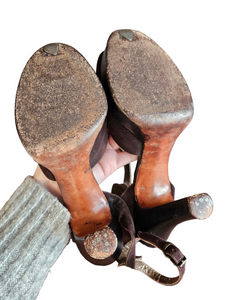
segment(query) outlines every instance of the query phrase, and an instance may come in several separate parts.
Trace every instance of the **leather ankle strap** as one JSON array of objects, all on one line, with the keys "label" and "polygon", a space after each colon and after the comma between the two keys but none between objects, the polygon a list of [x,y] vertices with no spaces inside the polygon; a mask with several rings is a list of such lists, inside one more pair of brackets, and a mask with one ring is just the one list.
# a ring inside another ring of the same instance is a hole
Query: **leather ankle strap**
[{"label": "leather ankle strap", "polygon": [[[142,260],[142,257],[136,257],[135,262],[135,269],[143,273],[155,281],[161,284],[169,286],[174,285],[180,282],[184,274],[185,270],[186,257],[182,253],[175,245],[171,243],[166,241],[159,237],[150,233],[138,232],[136,242],[137,243],[141,240],[159,249],[163,252],[165,256],[169,258],[173,264],[177,267],[179,274],[178,276],[173,278],[167,277],[159,273],[153,269]],[[118,260],[119,266],[125,265],[125,260],[130,246],[128,242],[124,247],[120,256]]]}]

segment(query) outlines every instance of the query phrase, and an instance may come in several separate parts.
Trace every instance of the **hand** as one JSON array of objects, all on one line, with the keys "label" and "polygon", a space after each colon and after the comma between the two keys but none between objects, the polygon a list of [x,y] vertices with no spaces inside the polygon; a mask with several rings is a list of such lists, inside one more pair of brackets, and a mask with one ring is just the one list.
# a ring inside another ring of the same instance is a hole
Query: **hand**
[{"label": "hand", "polygon": [[107,146],[104,154],[101,160],[93,167],[92,171],[94,176],[96,180],[99,184],[101,183],[110,175],[115,171],[121,167],[134,161],[137,160],[137,156],[128,153],[124,151],[121,151],[119,146],[116,143],[110,135],[109,138]]},{"label": "hand", "polygon": [[[137,160],[137,156],[128,153],[124,151],[121,152],[119,147],[110,135],[108,142],[105,152],[101,160],[93,167],[92,171],[95,178],[98,184],[102,183],[105,179],[115,171],[121,167],[134,161]],[[40,183],[63,203],[60,190],[58,185],[56,181],[52,181],[47,178],[43,173],[38,165],[34,174],[33,178]]]}]

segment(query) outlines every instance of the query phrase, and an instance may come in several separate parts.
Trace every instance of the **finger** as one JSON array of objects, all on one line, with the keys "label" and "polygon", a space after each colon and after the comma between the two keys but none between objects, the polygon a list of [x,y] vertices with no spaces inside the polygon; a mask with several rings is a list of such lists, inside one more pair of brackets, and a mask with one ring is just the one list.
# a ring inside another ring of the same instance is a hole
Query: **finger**
[{"label": "finger", "polygon": [[61,203],[61,192],[58,185],[56,181],[52,181],[47,178],[44,174],[39,166],[40,165],[38,165],[33,176],[33,178],[43,186],[52,194],[57,197],[60,201]]},{"label": "finger", "polygon": [[124,151],[117,154],[117,168],[119,168],[125,165],[135,161],[138,159],[138,156],[128,153]]},{"label": "finger", "polygon": [[100,164],[99,163],[97,164],[92,168],[92,172],[94,177],[96,180],[98,184],[100,184],[105,180],[107,176],[104,172]]},{"label": "finger", "polygon": [[109,138],[108,142],[111,147],[116,151],[120,149],[119,145],[118,145],[112,137],[113,136],[109,136]]}]

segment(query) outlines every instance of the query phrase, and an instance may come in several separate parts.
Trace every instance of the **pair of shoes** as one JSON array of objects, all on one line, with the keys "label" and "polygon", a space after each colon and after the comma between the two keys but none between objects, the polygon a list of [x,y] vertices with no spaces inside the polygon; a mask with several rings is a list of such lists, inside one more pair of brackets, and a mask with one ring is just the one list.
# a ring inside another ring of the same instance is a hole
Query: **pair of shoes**
[{"label": "pair of shoes", "polygon": [[[21,76],[16,97],[16,123],[20,138],[27,151],[40,166],[47,177],[58,182],[64,201],[71,214],[71,224],[74,240],[83,256],[94,264],[107,265],[118,259],[120,265],[124,265],[144,271],[153,279],[163,284],[172,285],[181,281],[185,268],[185,256],[172,244],[166,241],[170,233],[180,222],[192,219],[204,219],[210,215],[213,207],[211,198],[206,194],[197,195],[174,202],[174,188],[168,177],[168,162],[170,153],[178,136],[191,121],[193,114],[193,104],[190,92],[184,78],[168,55],[153,41],[142,33],[132,30],[118,30],[111,34],[104,52],[100,55],[97,65],[97,75],[84,58],[76,49],[64,44],[49,44],[39,49],[29,60]],[[108,131],[122,149],[139,157],[135,173],[133,184],[114,185],[111,193],[102,192],[93,175],[91,170],[104,154],[108,139]],[[135,243],[140,240],[147,245],[159,248],[178,267],[179,276],[171,279],[149,269],[140,259],[135,257]]]}]

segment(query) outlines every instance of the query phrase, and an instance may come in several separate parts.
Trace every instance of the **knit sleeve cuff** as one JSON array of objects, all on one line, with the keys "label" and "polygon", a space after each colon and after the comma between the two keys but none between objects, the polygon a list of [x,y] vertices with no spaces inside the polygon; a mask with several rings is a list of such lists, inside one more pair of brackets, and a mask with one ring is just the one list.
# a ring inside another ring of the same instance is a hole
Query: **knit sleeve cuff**
[{"label": "knit sleeve cuff", "polygon": [[51,194],[31,177],[27,177],[22,184],[14,193],[5,205],[0,212],[0,298],[5,300],[24,299],[36,299],[38,293],[50,269],[69,241],[70,237],[70,229],[69,225],[70,215],[69,211]]}]

